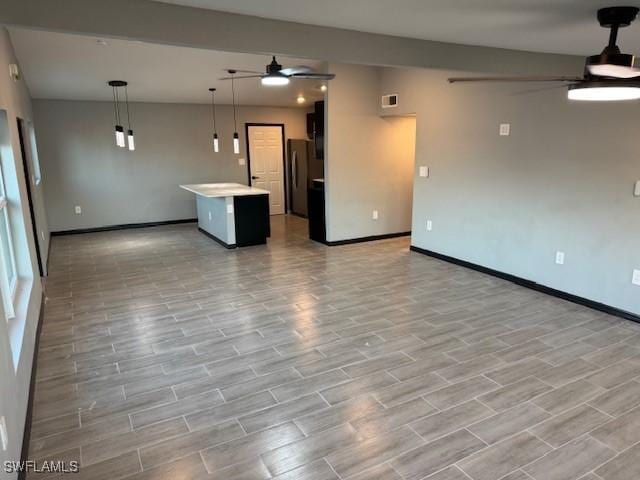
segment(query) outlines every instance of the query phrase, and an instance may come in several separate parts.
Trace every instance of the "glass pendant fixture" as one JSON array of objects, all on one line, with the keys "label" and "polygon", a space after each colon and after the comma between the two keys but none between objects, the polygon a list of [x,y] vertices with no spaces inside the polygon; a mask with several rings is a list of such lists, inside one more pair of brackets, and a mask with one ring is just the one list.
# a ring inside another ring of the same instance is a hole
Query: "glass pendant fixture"
[{"label": "glass pendant fixture", "polygon": [[126,146],[125,141],[124,129],[121,123],[119,104],[120,103],[119,98],[118,88],[127,86],[127,82],[119,80],[113,80],[108,82],[108,85],[112,87],[113,95],[114,108],[115,120],[115,138],[117,146],[123,148]]},{"label": "glass pendant fixture", "polygon": [[237,70],[228,70],[228,72],[231,76],[232,96],[232,100],[234,120],[233,148],[234,154],[238,155],[240,152],[239,136],[237,130],[237,117],[235,97],[234,76]]},{"label": "glass pendant fixture", "polygon": [[213,149],[215,153],[219,153],[219,140],[216,127],[216,121],[215,100],[214,95],[217,88],[208,88],[211,93],[212,120],[213,132]]},{"label": "glass pendant fixture", "polygon": [[129,107],[128,92],[128,84],[125,83],[124,90],[125,88],[125,99],[127,116],[128,134],[128,147],[130,151],[135,151],[135,142],[134,135],[133,131],[131,127]]}]

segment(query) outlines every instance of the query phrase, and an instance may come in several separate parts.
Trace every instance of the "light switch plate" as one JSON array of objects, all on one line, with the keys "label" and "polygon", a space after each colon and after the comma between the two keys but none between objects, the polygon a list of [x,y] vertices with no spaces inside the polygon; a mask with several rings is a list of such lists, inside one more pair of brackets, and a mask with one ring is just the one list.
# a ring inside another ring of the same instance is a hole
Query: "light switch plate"
[{"label": "light switch plate", "polygon": [[427,231],[432,231],[432,226],[433,228],[432,222],[431,220],[427,220],[426,225]]},{"label": "light switch plate", "polygon": [[510,124],[500,124],[499,131],[500,136],[509,136],[510,134]]},{"label": "light switch plate", "polygon": [[565,261],[565,253],[563,252],[558,251],[557,250],[556,255],[555,263],[559,265],[563,265]]},{"label": "light switch plate", "polygon": [[377,220],[379,216],[377,209],[376,211],[375,209],[372,213],[372,218],[373,220]]},{"label": "light switch plate", "polygon": [[238,164],[241,166],[246,165],[246,160],[243,158],[239,158],[238,160]]},{"label": "light switch plate", "polygon": [[640,197],[640,180],[638,180],[635,184],[634,192],[634,196],[636,197]]},{"label": "light switch plate", "polygon": [[74,208],[75,214],[79,214],[78,215],[82,213],[82,211],[81,206],[75,206]]},{"label": "light switch plate", "polygon": [[1,446],[3,451],[6,451],[8,448],[8,438],[6,425],[6,421],[4,416],[3,416],[1,417],[0,418],[0,440]]},{"label": "light switch plate", "polygon": [[232,204],[228,204],[230,205],[227,205],[227,213],[230,214],[234,213],[234,208]]},{"label": "light switch plate", "polygon": [[640,269],[635,269],[633,272],[632,282],[635,286],[636,285],[640,286]]},{"label": "light switch plate", "polygon": [[429,176],[429,167],[427,166],[420,166],[419,169],[419,176],[421,177],[428,178]]},{"label": "light switch plate", "polygon": [[209,210],[208,214],[208,218],[211,222],[212,218],[212,214]]}]

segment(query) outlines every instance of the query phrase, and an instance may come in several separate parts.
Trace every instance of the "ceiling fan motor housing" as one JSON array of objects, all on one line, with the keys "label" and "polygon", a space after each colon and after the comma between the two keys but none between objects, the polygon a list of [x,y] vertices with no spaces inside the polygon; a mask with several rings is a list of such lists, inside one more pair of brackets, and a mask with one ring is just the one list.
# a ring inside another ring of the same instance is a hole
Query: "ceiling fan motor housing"
[{"label": "ceiling fan motor housing", "polygon": [[617,45],[617,41],[618,29],[629,26],[637,17],[639,10],[637,7],[607,7],[599,10],[597,15],[599,23],[602,27],[611,29],[609,41],[608,45],[604,48],[601,54],[587,57],[586,64],[586,71],[592,75],[605,77],[610,76],[617,78],[630,78],[634,76],[635,58],[633,55],[622,53]]},{"label": "ceiling fan motor housing", "polygon": [[282,65],[277,62],[274,55],[272,59],[271,63],[266,66],[266,71],[267,75],[281,75],[280,71],[282,70]]}]

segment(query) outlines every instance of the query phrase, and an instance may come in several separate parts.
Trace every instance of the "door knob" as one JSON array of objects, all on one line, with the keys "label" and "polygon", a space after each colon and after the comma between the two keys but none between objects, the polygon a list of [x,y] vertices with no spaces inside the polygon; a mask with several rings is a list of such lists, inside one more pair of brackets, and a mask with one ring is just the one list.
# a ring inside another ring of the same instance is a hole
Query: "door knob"
[{"label": "door knob", "polygon": [[253,180],[258,179],[261,177],[255,176],[252,175],[251,178]]}]

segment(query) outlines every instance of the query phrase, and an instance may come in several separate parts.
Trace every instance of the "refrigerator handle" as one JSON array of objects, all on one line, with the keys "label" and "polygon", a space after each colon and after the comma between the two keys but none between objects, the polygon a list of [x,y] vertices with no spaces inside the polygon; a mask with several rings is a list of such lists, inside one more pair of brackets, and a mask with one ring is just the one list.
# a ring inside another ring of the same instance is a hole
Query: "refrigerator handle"
[{"label": "refrigerator handle", "polygon": [[293,188],[297,190],[298,184],[298,179],[297,158],[297,151],[293,151],[292,160],[292,170],[293,184]]}]

